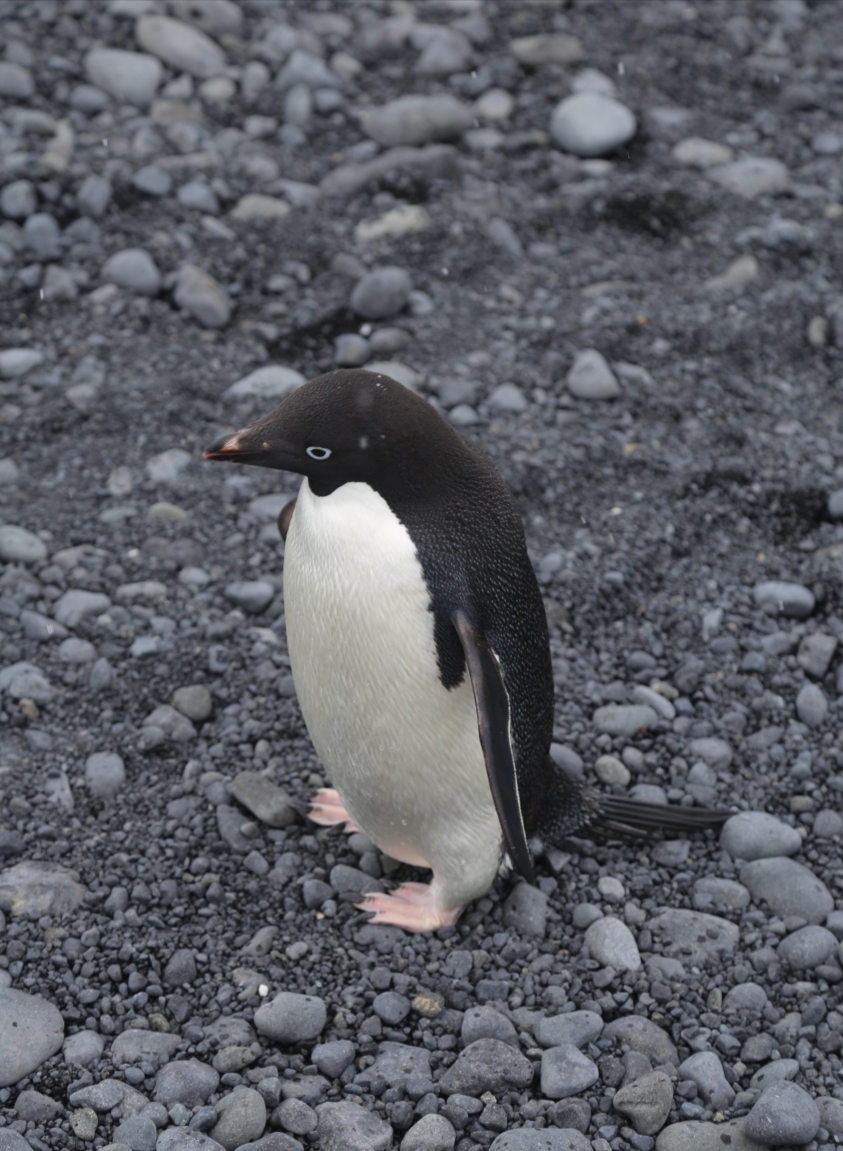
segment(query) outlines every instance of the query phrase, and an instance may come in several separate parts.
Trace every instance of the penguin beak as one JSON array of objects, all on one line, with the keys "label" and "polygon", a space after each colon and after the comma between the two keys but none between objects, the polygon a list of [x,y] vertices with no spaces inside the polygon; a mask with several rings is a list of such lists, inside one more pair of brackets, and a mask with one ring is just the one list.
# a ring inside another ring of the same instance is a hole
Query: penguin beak
[{"label": "penguin beak", "polygon": [[260,437],[258,430],[253,426],[239,430],[233,434],[226,433],[204,450],[203,457],[207,459],[262,466],[278,470],[297,472],[301,471],[301,461],[295,447],[284,443],[274,443]]},{"label": "penguin beak", "polygon": [[238,431],[232,435],[227,433],[216,440],[203,451],[203,458],[213,460],[227,460],[233,462],[243,462],[244,448],[242,441],[242,432]]}]

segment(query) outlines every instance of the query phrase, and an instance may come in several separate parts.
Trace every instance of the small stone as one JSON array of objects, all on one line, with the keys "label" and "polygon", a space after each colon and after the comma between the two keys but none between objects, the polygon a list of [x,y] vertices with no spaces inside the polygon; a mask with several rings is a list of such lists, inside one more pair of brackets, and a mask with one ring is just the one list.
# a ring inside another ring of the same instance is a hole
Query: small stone
[{"label": "small stone", "polygon": [[491,88],[482,94],[474,105],[474,111],[479,118],[486,121],[497,122],[509,120],[516,106],[513,96],[505,89],[499,88]]},{"label": "small stone", "polygon": [[[42,997],[7,988],[0,987],[0,1033],[4,1037],[0,1047],[0,1088],[9,1087],[30,1074],[61,1049],[64,1038],[64,1022],[58,1009]],[[11,872],[5,872],[0,875],[0,898],[7,898],[4,881]],[[24,868],[27,864],[19,864],[17,868]]]},{"label": "small stone", "polygon": [[351,294],[350,305],[355,312],[367,319],[374,320],[387,318],[397,314],[405,305],[412,289],[412,282],[408,272],[402,268],[394,266],[385,266],[366,273],[356,284]]},{"label": "small stone", "polygon": [[33,78],[29,69],[19,64],[8,61],[0,62],[0,97],[15,100],[29,100],[34,93],[35,89]]},{"label": "small stone", "polygon": [[19,1119],[36,1123],[43,1123],[60,1118],[64,1112],[64,1106],[36,1090],[25,1090],[20,1092],[15,1102],[14,1110]]},{"label": "small stone", "polygon": [[334,1040],[326,1043],[317,1045],[311,1052],[312,1061],[320,1073],[331,1079],[338,1079],[349,1065],[353,1062],[355,1054],[355,1046],[348,1040]]},{"label": "small stone", "polygon": [[602,354],[594,349],[587,349],[577,353],[573,364],[567,375],[566,380],[569,391],[578,398],[590,400],[603,400],[615,398],[622,393],[616,378]]},{"label": "small stone", "polygon": [[7,379],[18,379],[45,361],[43,353],[35,349],[23,348],[9,348],[0,352],[0,377]]},{"label": "small stone", "polygon": [[758,277],[759,267],[757,259],[751,255],[743,255],[732,261],[724,272],[717,276],[708,279],[705,283],[705,287],[713,291],[725,291],[731,289],[743,288]]},{"label": "small stone", "polygon": [[318,1120],[318,1145],[321,1151],[388,1151],[393,1145],[392,1128],[370,1111],[352,1102],[322,1103],[316,1109]]},{"label": "small stone", "polygon": [[671,155],[674,161],[683,166],[706,169],[727,163],[733,160],[734,154],[731,148],[725,145],[699,137],[687,137],[676,144],[671,151]]},{"label": "small stone", "polygon": [[632,139],[637,129],[636,119],[631,110],[619,101],[598,92],[581,92],[570,96],[560,102],[553,111],[550,126],[551,135],[564,150],[584,158],[604,156]]},{"label": "small stone", "polygon": [[573,914],[573,923],[575,927],[581,930],[587,929],[592,923],[601,918],[603,914],[600,908],[590,903],[581,903],[575,907]]},{"label": "small stone", "polygon": [[72,1129],[77,1138],[85,1143],[93,1140],[96,1134],[99,1120],[95,1111],[90,1106],[84,1106],[70,1113],[70,1122]]},{"label": "small stone", "polygon": [[121,756],[115,753],[99,752],[88,757],[85,767],[85,782],[89,793],[95,798],[106,800],[113,799],[125,783],[126,777],[125,765]]},{"label": "small stone", "polygon": [[693,904],[695,909],[700,911],[721,910],[739,910],[747,906],[750,901],[749,891],[741,884],[735,881],[711,877],[703,877],[695,881],[693,892]]},{"label": "small stone", "polygon": [[740,933],[736,925],[725,919],[701,912],[682,909],[671,909],[650,920],[648,924],[651,931],[662,943],[666,955],[694,956],[693,962],[704,962],[711,958],[722,959],[723,954],[731,954],[737,945]]},{"label": "small stone", "polygon": [[444,1072],[440,1080],[441,1089],[447,1094],[458,1092],[479,1097],[485,1091],[491,1091],[497,1095],[509,1090],[522,1090],[533,1081],[533,1065],[521,1054],[502,1041],[491,1038],[477,1040],[462,1051],[453,1065]]},{"label": "small stone", "polygon": [[183,265],[178,273],[174,296],[176,304],[190,314],[203,327],[212,329],[223,328],[230,319],[232,304],[227,292],[211,275],[200,268],[192,265]]},{"label": "small stone", "polygon": [[130,1064],[144,1061],[165,1062],[173,1056],[179,1047],[181,1042],[179,1036],[172,1033],[131,1028],[125,1031],[115,1038],[111,1050],[111,1060],[117,1064]]},{"label": "small stone", "polygon": [[327,1012],[324,1001],[319,997],[282,992],[270,1002],[263,1005],[255,1011],[255,1026],[260,1033],[276,1043],[293,1044],[316,1039],[323,1029],[327,1020]]},{"label": "small stone", "polygon": [[177,198],[180,204],[184,207],[210,214],[215,216],[219,214],[220,208],[218,199],[212,188],[207,184],[198,180],[193,180],[183,185],[178,189]]},{"label": "small stone", "polygon": [[391,1026],[398,1026],[410,1012],[410,1001],[403,995],[394,991],[386,991],[376,996],[372,1004],[372,1010],[381,1020]]},{"label": "small stone", "polygon": [[132,1151],[155,1151],[157,1138],[157,1129],[153,1120],[145,1116],[134,1116],[121,1123],[113,1132],[112,1141],[127,1147]]},{"label": "small stone", "polygon": [[667,1033],[650,1020],[641,1016],[632,1015],[619,1018],[605,1025],[601,1038],[627,1044],[631,1048],[646,1055],[655,1063],[671,1063],[675,1066],[679,1064],[678,1054],[675,1047]]},{"label": "small stone", "polygon": [[448,1119],[441,1115],[431,1113],[424,1116],[408,1130],[400,1145],[400,1151],[452,1151],[455,1145],[456,1137],[455,1129]]},{"label": "small stone", "polygon": [[275,597],[275,588],[271,583],[261,580],[252,581],[236,581],[228,585],[225,589],[225,596],[249,614],[258,614],[264,610]]},{"label": "small stone", "polygon": [[162,77],[161,63],[153,55],[108,48],[95,48],[86,55],[84,63],[86,74],[91,83],[123,102],[145,109],[152,101]]},{"label": "small stone", "polygon": [[170,175],[157,165],[153,164],[142,167],[132,177],[132,185],[138,190],[148,195],[159,197],[167,196],[172,189],[173,181]]},{"label": "small stone", "polygon": [[545,33],[540,35],[521,37],[510,41],[508,49],[519,63],[532,67],[550,64],[555,64],[566,67],[579,62],[584,58],[584,51],[581,41],[576,37],[562,33]]},{"label": "small stone", "polygon": [[162,1104],[168,1109],[178,1103],[190,1108],[196,1108],[204,1105],[210,1096],[216,1091],[219,1084],[219,1074],[210,1066],[192,1057],[193,1059],[169,1062],[157,1072],[154,1096],[155,1101]]},{"label": "small stone", "polygon": [[34,185],[28,180],[17,180],[5,185],[0,193],[0,210],[5,217],[15,220],[25,219],[37,211],[37,197]]},{"label": "small stone", "polygon": [[630,1120],[636,1132],[646,1135],[653,1135],[661,1129],[668,1117],[673,1101],[673,1086],[670,1078],[665,1072],[657,1070],[644,1075],[618,1090],[612,1100],[612,1107]]},{"label": "small stone", "polygon": [[544,936],[548,906],[548,896],[538,888],[525,883],[520,883],[515,885],[504,906],[504,925],[516,931],[523,937]]},{"label": "small stone", "polygon": [[110,201],[112,193],[112,188],[110,182],[102,176],[90,175],[83,182],[76,193],[78,209],[85,216],[95,219],[99,219],[104,215]]},{"label": "small stone", "polygon": [[802,585],[780,581],[767,581],[756,584],[753,589],[753,594],[756,604],[772,615],[779,614],[798,619],[804,619],[811,615],[815,606],[815,599],[812,593]]},{"label": "small stone", "polygon": [[641,964],[640,954],[634,938],[630,930],[621,920],[608,916],[593,922],[585,933],[584,942],[593,958],[603,965],[611,967],[620,972],[640,970]]},{"label": "small stone", "polygon": [[286,218],[292,211],[290,204],[279,198],[263,194],[249,193],[240,198],[230,213],[230,219],[242,222],[249,222],[257,220],[280,220]]},{"label": "small stone", "polygon": [[793,1059],[776,1059],[760,1068],[752,1077],[750,1081],[750,1088],[761,1092],[771,1085],[786,1080],[793,1080],[800,1070],[798,1061]]},{"label": "small stone", "polygon": [[266,1124],[266,1105],[262,1096],[256,1089],[246,1087],[224,1096],[216,1105],[218,1120],[209,1133],[210,1138],[221,1144],[225,1151],[231,1151],[257,1139],[262,1135]]},{"label": "small stone", "polygon": [[511,1021],[489,1005],[468,1008],[464,1015],[460,1036],[465,1047],[479,1039],[492,1038],[497,1039],[518,1049],[518,1035]]},{"label": "small stone", "polygon": [[818,838],[831,839],[843,833],[843,819],[837,812],[830,809],[823,809],[816,814],[812,828],[813,835]]},{"label": "small stone", "polygon": [[802,838],[796,830],[775,817],[763,812],[741,812],[726,821],[721,832],[720,844],[733,859],[738,858],[749,861],[780,856],[790,856],[802,849]]},{"label": "small stone", "polygon": [[495,388],[489,397],[488,404],[491,409],[517,414],[527,410],[528,403],[520,388],[513,384],[504,384]]},{"label": "small stone", "polygon": [[60,256],[60,233],[58,225],[53,215],[47,212],[39,212],[30,216],[26,221],[23,227],[23,235],[26,245],[39,260],[54,260]]},{"label": "small stone", "polygon": [[772,1146],[801,1145],[810,1142],[816,1134],[820,1124],[820,1116],[816,1104],[804,1089],[789,1081],[782,1081],[766,1088],[746,1118],[745,1131],[750,1137]]},{"label": "small stone", "polygon": [[41,539],[22,527],[7,524],[0,528],[0,560],[10,563],[35,563],[43,561],[47,555],[47,547]]},{"label": "small stone", "polygon": [[594,1012],[586,1010],[580,1010],[540,1019],[534,1024],[533,1031],[537,1043],[546,1048],[572,1045],[581,1048],[597,1041],[601,1034],[604,1026],[601,1016]]},{"label": "small stone", "polygon": [[837,647],[837,638],[833,635],[817,632],[805,637],[801,642],[797,654],[797,662],[813,678],[821,680],[827,672]]},{"label": "small stone", "polygon": [[130,291],[151,297],[157,295],[161,286],[161,275],[151,256],[144,249],[136,248],[122,250],[109,258],[103,266],[101,273],[103,280]]},{"label": "small stone", "polygon": [[101,1058],[105,1042],[104,1036],[89,1030],[84,1030],[67,1037],[64,1042],[62,1050],[65,1063],[82,1067],[87,1067],[96,1062]]},{"label": "small stone", "polygon": [[159,729],[166,738],[177,743],[186,743],[196,738],[196,731],[192,723],[183,715],[169,705],[160,705],[143,720],[144,729]]},{"label": "small stone", "polygon": [[296,47],[275,79],[275,86],[280,92],[285,92],[299,84],[307,85],[312,91],[322,88],[341,88],[342,79],[317,56]]},{"label": "small stone", "polygon": [[432,142],[449,140],[460,135],[472,126],[473,118],[470,109],[450,95],[438,94],[434,95],[409,95],[400,97],[382,106],[364,113],[361,123],[366,134],[383,146],[388,148],[400,145],[420,145]]},{"label": "small stone", "polygon": [[758,859],[743,866],[739,876],[741,883],[747,887],[754,899],[766,902],[774,913],[781,916],[797,916],[811,923],[822,923],[834,906],[833,898],[823,882],[803,865],[789,858],[778,857],[766,859]]},{"label": "small stone", "polygon": [[253,371],[230,386],[223,394],[224,399],[238,401],[253,399],[278,402],[306,382],[304,376],[296,370],[276,365],[267,365]]},{"label": "small stone", "polygon": [[564,1099],[585,1091],[599,1079],[599,1072],[595,1063],[572,1044],[567,1044],[545,1050],[541,1062],[541,1087],[542,1095],[550,1099]]},{"label": "small stone", "polygon": [[767,1145],[759,1143],[747,1136],[744,1131],[745,1120],[741,1118],[717,1123],[709,1122],[689,1121],[677,1123],[663,1129],[656,1143],[656,1151],[727,1151],[768,1151]]},{"label": "small stone", "polygon": [[656,712],[647,705],[609,704],[596,709],[593,718],[595,728],[600,733],[629,738],[654,725],[658,718]]},{"label": "small stone", "polygon": [[716,1110],[723,1110],[731,1106],[735,1098],[735,1092],[726,1079],[720,1058],[712,1051],[701,1051],[683,1061],[678,1069],[681,1078],[692,1080],[696,1085],[700,1096],[707,1105]]},{"label": "small stone", "polygon": [[335,361],[339,367],[360,367],[371,357],[371,348],[369,342],[363,337],[356,334],[346,334],[338,337],[335,342]]},{"label": "small stone", "polygon": [[534,1128],[520,1128],[507,1131],[499,1135],[491,1145],[490,1151],[590,1151],[594,1148],[600,1151],[606,1151],[598,1142],[593,1143],[576,1129],[559,1129],[550,1127],[539,1130]]},{"label": "small stone", "polygon": [[[18,483],[21,474],[18,466],[11,458],[0,458],[0,487],[13,487]],[[2,353],[0,353],[0,364],[2,364]],[[0,370],[0,375],[2,375],[2,370]]]},{"label": "small stone", "polygon": [[824,927],[817,925],[809,925],[795,931],[780,942],[777,954],[779,959],[795,970],[812,970],[828,961],[837,951],[837,940],[833,933]]},{"label": "small stone", "polygon": [[174,693],[172,699],[172,706],[188,719],[195,722],[203,722],[211,717],[213,710],[213,704],[210,690],[204,685],[193,685],[177,689]]},{"label": "small stone", "polygon": [[727,190],[746,198],[753,199],[762,195],[779,194],[787,191],[790,186],[790,178],[787,168],[781,161],[768,157],[746,156],[737,160],[711,168],[706,172],[709,178]]},{"label": "small stone", "polygon": [[36,919],[46,915],[59,917],[75,910],[82,902],[86,890],[78,881],[77,873],[52,862],[27,860],[0,872],[0,902],[7,902],[11,907],[13,916],[31,917],[36,912]]},{"label": "small stone", "polygon": [[595,774],[602,783],[626,788],[631,780],[631,774],[624,764],[614,756],[608,755],[600,755],[594,765]]},{"label": "small stone", "polygon": [[165,16],[149,15],[140,17],[135,29],[135,35],[141,47],[179,72],[185,72],[202,79],[215,76],[224,70],[226,63],[224,54],[217,44],[197,28]]},{"label": "small stone", "polygon": [[284,1100],[273,1114],[273,1123],[279,1123],[286,1130],[295,1135],[305,1135],[315,1131],[318,1124],[318,1119],[313,1109],[301,1099],[289,1098]]},{"label": "small stone", "polygon": [[165,966],[162,979],[165,986],[173,988],[192,983],[197,977],[196,964],[193,951],[188,948],[180,948],[173,953]]},{"label": "small stone", "polygon": [[799,719],[810,727],[819,727],[824,721],[828,713],[829,707],[828,701],[822,689],[816,684],[811,683],[803,685],[796,697],[796,709]]}]

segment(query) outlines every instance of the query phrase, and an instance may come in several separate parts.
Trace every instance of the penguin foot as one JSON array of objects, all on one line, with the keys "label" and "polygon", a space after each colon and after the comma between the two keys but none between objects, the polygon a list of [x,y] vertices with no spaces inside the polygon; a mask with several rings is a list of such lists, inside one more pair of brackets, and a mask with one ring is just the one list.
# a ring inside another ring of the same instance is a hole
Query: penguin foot
[{"label": "penguin foot", "polygon": [[355,905],[369,915],[369,921],[376,924],[395,926],[411,932],[427,932],[454,925],[463,908],[448,909],[440,906],[433,894],[432,885],[408,882],[397,888],[393,894],[370,893]]},{"label": "penguin foot", "polygon": [[338,792],[334,789],[322,788],[315,793],[306,816],[312,821],[323,826],[332,826],[344,824],[344,831],[349,834],[361,830],[357,824],[353,821],[344,807]]}]

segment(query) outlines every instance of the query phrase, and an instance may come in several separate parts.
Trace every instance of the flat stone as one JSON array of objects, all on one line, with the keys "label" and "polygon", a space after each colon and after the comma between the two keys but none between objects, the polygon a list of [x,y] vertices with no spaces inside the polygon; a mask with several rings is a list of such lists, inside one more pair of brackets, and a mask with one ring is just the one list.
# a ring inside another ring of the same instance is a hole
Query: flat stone
[{"label": "flat stone", "polygon": [[[174,486],[180,482],[182,474],[191,462],[192,458],[188,452],[181,448],[170,448],[147,459],[145,466],[145,470],[152,483]],[[142,589],[145,584],[148,588],[150,582],[158,583],[155,581],[143,581],[139,583],[123,585],[118,590],[118,598],[134,598],[122,590],[126,588]],[[158,589],[163,585],[159,585],[153,589],[154,596],[162,594]],[[165,586],[163,595],[167,593]]]},{"label": "flat stone", "polygon": [[526,883],[517,883],[504,904],[504,925],[514,930],[523,937],[543,936],[545,931],[549,897],[539,889]]},{"label": "flat stone", "polygon": [[176,19],[157,15],[146,15],[139,19],[135,28],[135,35],[141,47],[179,72],[187,72],[196,77],[204,79],[220,74],[226,66],[225,56],[219,46],[199,29]]},{"label": "flat stone", "polygon": [[780,581],[763,581],[753,587],[753,596],[756,604],[773,615],[778,614],[797,619],[804,619],[811,615],[815,606],[815,598],[809,589],[799,584]]},{"label": "flat stone", "polygon": [[734,859],[738,858],[748,861],[766,858],[792,855],[802,849],[802,839],[797,830],[773,816],[763,812],[741,812],[727,820],[721,832],[720,844]]},{"label": "flat stone", "polygon": [[315,1108],[318,1118],[318,1135],[320,1151],[388,1151],[392,1146],[393,1132],[390,1126],[371,1112],[352,1102],[324,1103]]},{"label": "flat stone", "polygon": [[214,1068],[194,1058],[187,1060],[175,1061],[165,1064],[157,1073],[153,1099],[168,1109],[178,1102],[191,1109],[204,1105],[209,1097],[216,1091],[219,1084],[219,1075]]},{"label": "flat stone", "polygon": [[172,1126],[159,1133],[156,1145],[156,1151],[217,1151],[220,1145],[216,1141],[197,1129],[186,1126]]},{"label": "flat stone", "polygon": [[833,956],[837,954],[838,943],[835,935],[825,927],[814,924],[797,929],[780,942],[777,954],[779,959],[795,970],[811,970],[825,963]]},{"label": "flat stone", "polygon": [[46,544],[37,536],[22,527],[7,524],[0,527],[0,561],[11,563],[35,563],[42,562],[48,554]]},{"label": "flat stone", "polygon": [[379,1079],[386,1080],[391,1086],[404,1087],[410,1078],[431,1080],[430,1052],[425,1049],[387,1040],[379,1045],[377,1055],[373,1064],[360,1074],[364,1085]]},{"label": "flat stone", "polygon": [[147,195],[162,197],[168,195],[172,189],[173,183],[172,177],[158,165],[152,164],[141,167],[133,176],[131,182],[135,188]]},{"label": "flat stone", "polygon": [[130,1151],[156,1151],[157,1129],[152,1119],[147,1116],[134,1116],[127,1119],[114,1130],[112,1138],[114,1143],[128,1147]]},{"label": "flat stone", "polygon": [[595,1063],[572,1044],[567,1044],[545,1050],[541,1062],[541,1091],[543,1096],[550,1099],[564,1099],[581,1093],[593,1085],[599,1078],[599,1072]]},{"label": "flat stone", "polygon": [[371,160],[361,163],[341,165],[330,172],[320,181],[319,189],[324,193],[333,196],[352,196],[374,180],[393,170],[417,171],[431,179],[455,180],[459,173],[458,152],[451,144],[431,144],[421,148],[407,147],[391,148]]},{"label": "flat stone", "polygon": [[802,639],[797,652],[797,662],[808,674],[817,679],[821,680],[827,672],[837,647],[838,641],[836,636],[817,632]]},{"label": "flat stone", "polygon": [[255,193],[249,193],[240,198],[230,213],[230,218],[240,222],[249,222],[259,220],[283,220],[291,213],[292,209],[289,203],[277,197]]},{"label": "flat stone", "polygon": [[678,1066],[679,1061],[676,1048],[667,1033],[650,1020],[640,1016],[631,1015],[617,1019],[605,1025],[601,1038],[627,1044],[631,1049],[641,1052],[657,1063],[671,1063]]},{"label": "flat stone", "polygon": [[276,594],[273,584],[263,580],[253,580],[251,581],[236,581],[226,586],[225,591],[225,596],[249,614],[260,614],[271,602]]},{"label": "flat stone", "polygon": [[706,875],[695,881],[693,892],[693,908],[700,911],[739,910],[750,904],[750,893],[743,885],[734,881]]},{"label": "flat stone", "polygon": [[359,315],[371,320],[377,320],[387,318],[397,314],[405,305],[412,290],[412,281],[409,274],[405,269],[395,266],[384,266],[366,273],[355,285],[350,298],[350,306]]},{"label": "flat stone", "polygon": [[551,1127],[539,1130],[522,1128],[505,1132],[497,1137],[491,1145],[490,1151],[592,1151],[592,1142],[574,1128],[561,1129]]},{"label": "flat stone", "polygon": [[619,1089],[612,1099],[612,1107],[618,1112],[629,1119],[636,1132],[645,1135],[653,1135],[661,1129],[668,1117],[673,1101],[673,1087],[670,1077],[663,1071],[657,1070],[644,1075]]},{"label": "flat stone", "polygon": [[327,1022],[327,1011],[324,1001],[319,997],[283,992],[255,1011],[255,1026],[260,1033],[276,1043],[293,1044],[317,1039]]},{"label": "flat stone", "polygon": [[760,1092],[775,1083],[785,1080],[794,1080],[800,1069],[798,1061],[794,1059],[777,1059],[766,1064],[754,1073],[750,1081],[750,1087]]},{"label": "flat stone", "polygon": [[681,1078],[693,1081],[696,1085],[700,1096],[706,1105],[716,1110],[723,1110],[731,1106],[735,1098],[735,1092],[726,1079],[720,1057],[713,1051],[701,1051],[684,1060],[678,1069]]},{"label": "flat stone", "polygon": [[16,379],[21,377],[44,362],[44,354],[36,349],[24,348],[8,348],[0,352],[0,376],[4,379]]},{"label": "flat stone", "polygon": [[812,828],[814,836],[820,838],[833,838],[843,833],[843,819],[836,811],[829,809],[823,809],[816,814]]},{"label": "flat stone", "polygon": [[589,400],[605,400],[615,398],[621,394],[621,389],[617,379],[603,355],[595,349],[587,349],[578,353],[566,377],[566,383],[569,390],[576,397]]},{"label": "flat stone", "polygon": [[36,912],[38,918],[49,915],[57,919],[75,910],[82,902],[87,889],[78,882],[78,874],[58,864],[45,861],[26,860],[0,872],[0,900],[10,904],[12,915],[31,917]]},{"label": "flat stone", "polygon": [[326,1043],[317,1045],[311,1052],[312,1061],[320,1073],[331,1079],[337,1079],[349,1065],[353,1062],[355,1054],[355,1045],[348,1040],[334,1040]]},{"label": "flat stone", "polygon": [[813,728],[818,727],[823,723],[828,714],[829,706],[828,700],[819,685],[812,683],[804,685],[797,694],[796,701],[796,709],[799,719],[804,723]]},{"label": "flat stone", "polygon": [[656,1151],[768,1151],[768,1145],[757,1141],[747,1136],[744,1129],[745,1118],[739,1118],[720,1123],[693,1121],[680,1122],[664,1129],[657,1138],[655,1147]]},{"label": "flat stone", "polygon": [[745,1119],[745,1130],[749,1136],[772,1146],[801,1145],[813,1139],[820,1125],[820,1115],[815,1103],[805,1090],[794,1083],[784,1080],[767,1087]]},{"label": "flat stone", "polygon": [[495,1038],[517,1049],[519,1045],[518,1035],[512,1022],[488,1004],[469,1008],[464,1015],[460,1036],[464,1045],[467,1046],[479,1039],[486,1038]]},{"label": "flat stone", "polygon": [[769,859],[759,859],[749,863],[742,868],[739,877],[754,899],[765,901],[772,911],[781,916],[796,916],[815,924],[822,923],[834,906],[834,901],[829,891],[819,878],[805,866],[789,858],[778,857]]},{"label": "flat stone", "polygon": [[528,407],[528,402],[521,389],[513,384],[503,384],[494,389],[490,395],[488,401],[489,407],[495,410],[517,414],[526,411]]},{"label": "flat stone", "polygon": [[[9,1087],[30,1074],[61,1049],[64,1038],[64,1022],[61,1014],[55,1006],[39,996],[29,994],[9,988],[0,988],[0,1033],[4,1037],[0,1046],[0,1087]],[[0,898],[7,898],[2,883],[8,871],[0,874]],[[24,868],[27,864],[16,865]]]},{"label": "flat stone", "polygon": [[670,909],[649,921],[648,926],[656,938],[661,940],[666,956],[676,955],[695,963],[703,963],[708,960],[722,959],[723,955],[731,954],[738,943],[740,931],[737,925],[727,920],[702,912],[683,909]]},{"label": "flat stone", "polygon": [[213,710],[213,702],[210,690],[203,684],[195,684],[176,689],[171,700],[172,706],[184,716],[195,723],[203,722],[211,717]]},{"label": "flat stone", "polygon": [[555,64],[566,67],[579,62],[584,58],[584,51],[581,41],[576,37],[563,33],[545,33],[540,35],[520,37],[509,42],[508,49],[519,63],[533,67],[549,64]]},{"label": "flat stone", "polygon": [[58,656],[61,662],[76,666],[92,663],[97,658],[95,646],[88,641],[71,636],[60,644],[58,650]]},{"label": "flat stone", "polygon": [[103,593],[86,591],[81,589],[71,589],[63,594],[55,603],[53,614],[56,621],[71,628],[75,628],[82,619],[94,615],[99,615],[107,611],[111,606],[112,600]]},{"label": "flat stone", "polygon": [[596,709],[593,716],[593,723],[599,733],[630,738],[638,733],[651,727],[656,723],[658,718],[656,712],[647,705],[609,704]]},{"label": "flat stone", "polygon": [[174,295],[175,303],[190,314],[202,326],[209,329],[216,329],[224,327],[230,319],[232,306],[228,291],[212,276],[201,268],[188,264],[181,267],[178,273]]},{"label": "flat stone", "polygon": [[159,728],[166,738],[178,743],[186,743],[196,738],[197,732],[191,721],[170,705],[160,705],[142,721],[144,728]]},{"label": "flat stone", "polygon": [[181,1039],[177,1034],[134,1028],[129,1028],[115,1038],[111,1050],[111,1058],[113,1062],[131,1064],[143,1061],[166,1063],[175,1053],[181,1045]]},{"label": "flat stone", "polygon": [[35,1090],[25,1090],[20,1092],[15,1102],[15,1113],[19,1119],[36,1123],[52,1121],[63,1116],[64,1108],[62,1104]]},{"label": "flat stone", "polygon": [[64,1059],[66,1064],[87,1067],[101,1059],[105,1044],[104,1036],[96,1032],[88,1030],[84,1030],[75,1033],[65,1039],[62,1050]]},{"label": "flat stone", "polygon": [[477,1040],[462,1051],[453,1065],[445,1071],[440,1080],[441,1089],[447,1094],[458,1092],[479,1097],[485,1091],[491,1091],[497,1095],[509,1090],[522,1090],[533,1081],[533,1065],[521,1054],[502,1041],[490,1038]]},{"label": "flat stone", "polygon": [[13,700],[30,699],[37,704],[44,705],[52,701],[57,693],[43,673],[35,666],[27,662],[23,661],[16,664],[8,665],[0,671],[0,691],[5,691]]},{"label": "flat stone", "polygon": [[278,365],[267,365],[253,371],[230,386],[223,394],[224,399],[238,401],[253,399],[271,401],[279,401],[306,382],[305,377],[298,371]]},{"label": "flat stone", "polygon": [[85,783],[89,794],[95,798],[108,800],[113,798],[125,784],[126,774],[124,761],[119,754],[108,752],[98,752],[88,757],[85,766]]},{"label": "flat stone", "polygon": [[733,150],[726,145],[699,137],[687,137],[675,144],[671,152],[672,159],[679,165],[698,168],[703,170],[730,162],[734,157]]},{"label": "flat stone", "polygon": [[389,148],[401,145],[416,146],[438,141],[445,141],[457,137],[472,126],[473,116],[470,109],[452,96],[444,94],[429,95],[408,95],[400,97],[378,108],[372,109],[364,113],[361,123],[364,132],[383,146]]},{"label": "flat stone", "polygon": [[228,1151],[234,1151],[245,1143],[253,1142],[263,1134],[267,1118],[265,1101],[259,1091],[253,1088],[241,1088],[226,1095],[216,1104],[218,1120],[208,1135]]},{"label": "flat stone", "polygon": [[8,61],[0,62],[0,97],[16,100],[27,100],[34,94],[35,86],[30,70],[22,65]]},{"label": "flat stone", "polygon": [[616,99],[598,92],[585,91],[567,97],[556,106],[551,117],[550,132],[556,142],[566,151],[584,158],[604,156],[627,142],[634,136],[637,129],[636,119],[630,109]]},{"label": "flat stone", "polygon": [[610,916],[605,916],[591,924],[585,933],[584,942],[593,958],[603,965],[613,967],[617,972],[635,971],[641,969],[641,960],[637,945],[629,928],[620,920]]},{"label": "flat stone", "polygon": [[735,161],[711,168],[707,172],[708,177],[725,189],[746,198],[753,199],[765,194],[779,194],[787,191],[790,186],[790,179],[787,167],[780,161],[767,157],[746,156]]},{"label": "flat stone", "polygon": [[455,1129],[448,1119],[441,1115],[431,1113],[425,1115],[411,1127],[402,1140],[400,1146],[400,1151],[452,1151],[455,1145],[456,1139]]},{"label": "flat stone", "polygon": [[153,55],[110,48],[100,48],[92,49],[85,57],[84,64],[86,74],[91,83],[122,102],[144,109],[152,102],[162,77],[163,71],[160,61]]}]

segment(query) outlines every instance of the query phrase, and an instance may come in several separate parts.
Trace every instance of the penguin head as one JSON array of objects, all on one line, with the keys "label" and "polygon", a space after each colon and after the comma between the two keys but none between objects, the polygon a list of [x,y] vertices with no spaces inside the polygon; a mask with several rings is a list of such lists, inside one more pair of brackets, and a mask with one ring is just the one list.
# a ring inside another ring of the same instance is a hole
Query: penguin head
[{"label": "penguin head", "polygon": [[204,458],[249,464],[306,475],[313,493],[326,496],[344,483],[357,481],[376,486],[377,480],[414,476],[417,480],[435,462],[436,442],[443,434],[449,439],[457,433],[420,397],[386,375],[359,370],[339,370],[318,377],[301,386],[264,417],[231,435],[224,436],[204,450]]}]

